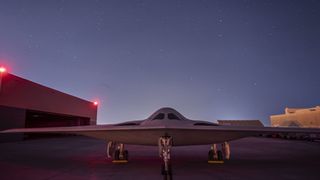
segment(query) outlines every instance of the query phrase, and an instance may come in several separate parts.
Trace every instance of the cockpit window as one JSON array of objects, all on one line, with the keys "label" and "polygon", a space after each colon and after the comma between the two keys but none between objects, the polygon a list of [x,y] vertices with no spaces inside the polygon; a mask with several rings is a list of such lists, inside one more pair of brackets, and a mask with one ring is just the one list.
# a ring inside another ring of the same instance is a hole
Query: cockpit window
[{"label": "cockpit window", "polygon": [[179,120],[181,119],[174,114],[173,113],[169,113],[168,115],[168,119],[173,120]]},{"label": "cockpit window", "polygon": [[159,114],[152,119],[154,120],[160,120],[164,119],[165,116],[164,113],[161,113]]}]

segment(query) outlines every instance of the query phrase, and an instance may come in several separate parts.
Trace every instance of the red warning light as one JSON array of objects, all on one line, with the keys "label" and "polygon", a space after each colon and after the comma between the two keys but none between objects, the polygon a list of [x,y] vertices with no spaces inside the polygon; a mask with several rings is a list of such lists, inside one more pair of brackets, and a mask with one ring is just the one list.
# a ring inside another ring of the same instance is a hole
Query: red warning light
[{"label": "red warning light", "polygon": [[1,66],[0,69],[0,73],[5,73],[6,72],[6,68]]},{"label": "red warning light", "polygon": [[93,104],[96,106],[99,104],[98,101],[94,101]]}]

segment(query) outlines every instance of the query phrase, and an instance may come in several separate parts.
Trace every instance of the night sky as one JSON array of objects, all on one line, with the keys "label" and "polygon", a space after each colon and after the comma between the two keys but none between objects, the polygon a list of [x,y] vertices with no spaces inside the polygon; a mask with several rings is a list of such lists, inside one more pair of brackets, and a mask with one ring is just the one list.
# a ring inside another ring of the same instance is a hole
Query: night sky
[{"label": "night sky", "polygon": [[0,64],[6,66],[11,73],[50,87],[91,101],[99,99],[98,123],[112,123],[145,118],[158,109],[164,106],[173,107],[189,118],[213,121],[220,119],[260,119],[268,126],[270,114],[283,113],[285,107],[312,107],[320,104],[320,1],[296,0],[270,0],[266,1],[252,0],[223,0],[219,1],[209,0],[148,0],[108,0],[102,1],[84,0],[53,0],[49,1],[37,0],[0,0]]}]

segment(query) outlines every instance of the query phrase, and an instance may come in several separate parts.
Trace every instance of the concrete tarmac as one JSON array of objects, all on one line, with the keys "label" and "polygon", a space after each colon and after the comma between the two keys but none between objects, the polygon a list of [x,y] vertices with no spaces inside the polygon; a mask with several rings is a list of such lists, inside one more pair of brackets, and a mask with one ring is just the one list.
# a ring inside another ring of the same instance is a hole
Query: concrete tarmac
[{"label": "concrete tarmac", "polygon": [[[0,179],[5,180],[9,179],[44,180],[77,179],[82,180],[87,179],[128,180],[150,179],[159,180],[163,178],[160,172],[161,160],[158,156],[158,147],[127,145],[126,147],[129,151],[129,163],[125,164],[114,164],[109,160],[105,159],[106,144],[103,141],[79,136],[69,137],[31,140],[16,142],[0,143]],[[302,141],[265,138],[246,138],[230,142],[231,148],[231,159],[223,164],[207,164],[207,155],[210,145],[196,146],[174,147],[172,151],[173,180],[210,179],[231,179],[238,180],[263,179],[267,180],[284,179],[309,179],[320,180],[320,143]]]}]

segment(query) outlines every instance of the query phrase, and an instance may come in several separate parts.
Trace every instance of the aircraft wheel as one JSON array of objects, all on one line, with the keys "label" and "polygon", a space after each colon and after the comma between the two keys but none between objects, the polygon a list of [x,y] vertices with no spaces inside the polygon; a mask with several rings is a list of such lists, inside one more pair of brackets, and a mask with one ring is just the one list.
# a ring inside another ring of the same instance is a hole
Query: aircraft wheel
[{"label": "aircraft wheel", "polygon": [[209,150],[208,155],[208,160],[214,160],[213,155],[213,151],[211,150]]},{"label": "aircraft wheel", "polygon": [[118,150],[115,151],[114,160],[119,160],[120,151]]},{"label": "aircraft wheel", "polygon": [[129,155],[128,150],[125,150],[124,153],[124,159],[127,160],[128,160]]},{"label": "aircraft wheel", "polygon": [[166,172],[163,164],[161,171],[162,171],[161,174],[163,175],[163,179],[166,180],[172,180],[172,173],[171,166],[169,167],[169,171]]},{"label": "aircraft wheel", "polygon": [[166,175],[165,166],[163,163],[161,166],[161,173],[162,175]]},{"label": "aircraft wheel", "polygon": [[168,171],[165,170],[165,166],[166,165],[162,164],[161,169],[161,174],[164,175],[172,175],[172,167],[170,163],[168,166]]},{"label": "aircraft wheel", "polygon": [[171,177],[172,173],[172,167],[170,163],[168,166],[168,172],[167,172]]},{"label": "aircraft wheel", "polygon": [[223,155],[221,150],[218,150],[217,153],[219,162],[220,161],[224,160],[223,159]]},{"label": "aircraft wheel", "polygon": [[171,174],[167,174],[163,176],[163,179],[166,180],[172,180],[172,175]]}]

